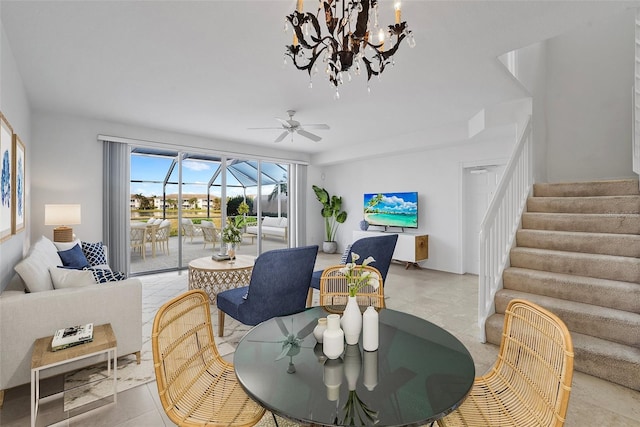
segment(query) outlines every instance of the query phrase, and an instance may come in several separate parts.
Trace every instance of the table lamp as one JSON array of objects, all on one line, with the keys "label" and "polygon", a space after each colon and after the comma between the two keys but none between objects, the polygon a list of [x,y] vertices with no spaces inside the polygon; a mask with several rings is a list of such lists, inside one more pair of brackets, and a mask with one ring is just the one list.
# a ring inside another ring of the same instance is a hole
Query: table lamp
[{"label": "table lamp", "polygon": [[54,242],[73,242],[73,229],[69,225],[81,224],[81,205],[77,204],[45,204],[45,225],[51,225],[58,226],[53,230]]}]

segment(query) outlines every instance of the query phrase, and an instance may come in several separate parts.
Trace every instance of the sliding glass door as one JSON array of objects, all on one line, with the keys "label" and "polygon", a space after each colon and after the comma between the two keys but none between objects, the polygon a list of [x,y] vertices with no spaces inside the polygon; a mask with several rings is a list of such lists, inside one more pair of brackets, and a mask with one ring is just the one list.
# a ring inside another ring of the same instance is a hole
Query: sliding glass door
[{"label": "sliding glass door", "polygon": [[288,198],[290,164],[267,162],[253,159],[235,158],[205,153],[184,152],[137,147],[131,150],[131,193],[130,198],[131,220],[131,232],[130,273],[135,274],[186,268],[191,260],[225,251],[225,246],[221,241],[221,232],[225,223],[233,217],[241,217],[243,240],[238,250],[239,254],[258,255],[266,250],[290,247],[290,208]]}]

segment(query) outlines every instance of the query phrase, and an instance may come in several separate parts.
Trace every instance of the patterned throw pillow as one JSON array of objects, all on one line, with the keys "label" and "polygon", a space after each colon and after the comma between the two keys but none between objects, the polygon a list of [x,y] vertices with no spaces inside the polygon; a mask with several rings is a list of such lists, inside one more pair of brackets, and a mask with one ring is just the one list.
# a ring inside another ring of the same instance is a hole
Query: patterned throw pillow
[{"label": "patterned throw pillow", "polygon": [[351,261],[348,257],[351,247],[351,245],[347,245],[344,252],[341,257],[340,264],[346,264],[347,262],[351,262]]},{"label": "patterned throw pillow", "polygon": [[102,242],[92,243],[82,242],[82,250],[87,260],[91,266],[103,265],[107,265],[107,262]]},{"label": "patterned throw pillow", "polygon": [[126,279],[126,274],[122,272],[114,271],[106,269],[93,268],[89,268],[92,272],[97,283],[105,283],[113,281],[120,281]]}]

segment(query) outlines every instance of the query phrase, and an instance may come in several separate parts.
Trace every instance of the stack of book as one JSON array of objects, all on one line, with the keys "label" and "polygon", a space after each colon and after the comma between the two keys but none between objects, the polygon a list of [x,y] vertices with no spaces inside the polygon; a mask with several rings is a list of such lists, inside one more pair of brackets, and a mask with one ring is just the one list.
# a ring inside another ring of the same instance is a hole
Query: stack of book
[{"label": "stack of book", "polygon": [[228,254],[214,253],[211,258],[216,261],[230,260],[230,256]]},{"label": "stack of book", "polygon": [[81,344],[93,341],[93,322],[85,325],[79,325],[57,330],[52,340],[52,351],[56,351]]}]

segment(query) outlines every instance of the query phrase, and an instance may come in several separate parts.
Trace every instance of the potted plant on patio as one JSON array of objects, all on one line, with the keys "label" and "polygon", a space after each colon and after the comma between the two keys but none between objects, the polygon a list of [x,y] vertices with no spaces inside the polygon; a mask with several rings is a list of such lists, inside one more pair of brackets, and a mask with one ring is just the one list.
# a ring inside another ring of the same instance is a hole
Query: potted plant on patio
[{"label": "potted plant on patio", "polygon": [[312,187],[318,200],[322,205],[321,214],[325,221],[325,239],[323,243],[323,252],[328,253],[335,253],[337,250],[337,244],[335,240],[335,236],[338,226],[346,221],[347,217],[347,212],[342,210],[342,198],[337,196],[332,196],[323,188],[313,185]]}]

